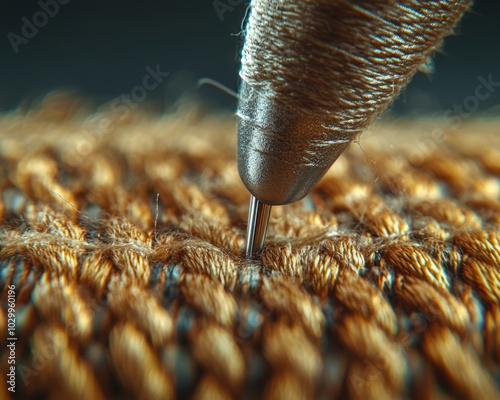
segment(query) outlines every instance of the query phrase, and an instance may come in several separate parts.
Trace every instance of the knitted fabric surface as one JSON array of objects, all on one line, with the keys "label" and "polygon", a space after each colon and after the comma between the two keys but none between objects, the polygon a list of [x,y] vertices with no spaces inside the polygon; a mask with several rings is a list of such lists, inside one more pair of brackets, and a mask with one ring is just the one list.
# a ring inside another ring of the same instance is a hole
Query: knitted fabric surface
[{"label": "knitted fabric surface", "polygon": [[[254,261],[243,257],[249,194],[239,179],[235,157],[236,128],[233,116],[206,114],[196,106],[163,115],[137,110],[118,115],[107,109],[91,112],[73,98],[55,94],[33,109],[5,114],[0,117],[0,273],[3,292],[0,325],[2,347],[0,391],[4,398],[97,399],[193,398],[197,399],[466,398],[500,398],[500,120],[454,120],[454,126],[430,119],[381,121],[346,151],[305,201],[273,209],[266,244]],[[15,394],[8,389],[8,303],[15,302]]]}]

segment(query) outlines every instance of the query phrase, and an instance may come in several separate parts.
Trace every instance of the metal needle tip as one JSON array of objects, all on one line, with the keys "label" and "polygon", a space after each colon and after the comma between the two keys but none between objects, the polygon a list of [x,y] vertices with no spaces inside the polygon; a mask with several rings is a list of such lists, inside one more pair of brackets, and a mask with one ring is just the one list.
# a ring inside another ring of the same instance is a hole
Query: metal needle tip
[{"label": "metal needle tip", "polygon": [[271,208],[272,206],[262,203],[251,194],[246,237],[246,258],[252,258],[254,254],[262,249],[266,234]]}]

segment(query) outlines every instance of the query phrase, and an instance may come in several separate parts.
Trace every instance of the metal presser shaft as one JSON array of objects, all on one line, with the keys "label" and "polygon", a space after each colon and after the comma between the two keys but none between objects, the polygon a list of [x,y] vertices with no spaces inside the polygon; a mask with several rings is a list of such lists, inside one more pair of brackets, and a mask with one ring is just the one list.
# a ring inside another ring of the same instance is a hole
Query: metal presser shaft
[{"label": "metal presser shaft", "polygon": [[286,0],[253,0],[247,24],[241,62],[238,112],[238,167],[241,178],[251,194],[246,251],[247,257],[253,257],[263,246],[271,206],[291,203],[305,197],[347,147],[391,102],[456,24],[470,4],[471,0]]}]

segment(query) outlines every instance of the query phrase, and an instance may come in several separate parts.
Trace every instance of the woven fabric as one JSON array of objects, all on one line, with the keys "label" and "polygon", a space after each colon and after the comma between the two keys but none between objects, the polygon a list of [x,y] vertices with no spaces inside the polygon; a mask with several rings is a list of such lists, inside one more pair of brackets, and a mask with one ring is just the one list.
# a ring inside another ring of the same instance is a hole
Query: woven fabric
[{"label": "woven fabric", "polygon": [[[236,130],[233,116],[207,115],[195,107],[186,107],[164,117],[133,109],[121,114],[107,109],[91,114],[75,99],[54,96],[37,108],[3,115],[0,119],[0,274],[4,296],[0,319],[2,349],[0,391],[13,398],[85,399],[120,398],[270,399],[393,398],[499,398],[500,349],[500,120],[455,121],[452,127],[435,120],[382,121],[348,149],[309,196],[299,203],[273,208],[266,245],[255,261],[244,259],[244,239],[249,195],[239,180],[234,154]],[[15,285],[16,393],[7,392],[7,299],[10,286]]]}]

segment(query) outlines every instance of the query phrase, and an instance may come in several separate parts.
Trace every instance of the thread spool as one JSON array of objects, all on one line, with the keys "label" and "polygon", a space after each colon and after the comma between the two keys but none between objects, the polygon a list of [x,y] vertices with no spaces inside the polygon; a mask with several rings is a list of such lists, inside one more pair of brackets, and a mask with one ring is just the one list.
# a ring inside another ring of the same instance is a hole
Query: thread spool
[{"label": "thread spool", "polygon": [[242,56],[241,79],[238,112],[239,135],[238,140],[238,164],[242,180],[253,195],[266,204],[277,205],[299,200],[307,194],[354,138],[362,132],[390,103],[451,31],[470,4],[470,0],[389,1],[385,0],[325,0],[307,1],[253,0],[251,6]]}]

